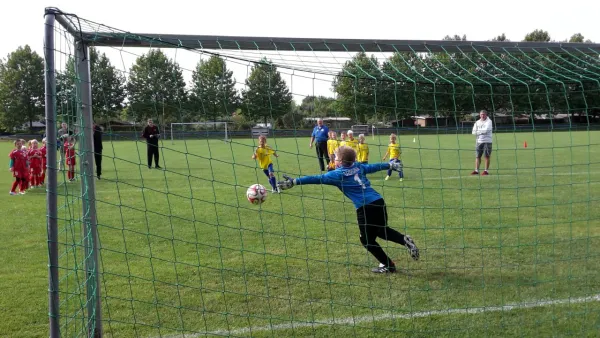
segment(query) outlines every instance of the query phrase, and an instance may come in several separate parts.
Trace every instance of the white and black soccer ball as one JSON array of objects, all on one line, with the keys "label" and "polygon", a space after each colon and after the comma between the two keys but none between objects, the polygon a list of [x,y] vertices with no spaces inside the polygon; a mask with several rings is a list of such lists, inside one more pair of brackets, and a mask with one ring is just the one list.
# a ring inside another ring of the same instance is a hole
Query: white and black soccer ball
[{"label": "white and black soccer ball", "polygon": [[249,202],[256,205],[261,204],[266,201],[267,197],[268,194],[266,189],[263,185],[259,184],[254,184],[248,188],[246,194],[247,198]]}]

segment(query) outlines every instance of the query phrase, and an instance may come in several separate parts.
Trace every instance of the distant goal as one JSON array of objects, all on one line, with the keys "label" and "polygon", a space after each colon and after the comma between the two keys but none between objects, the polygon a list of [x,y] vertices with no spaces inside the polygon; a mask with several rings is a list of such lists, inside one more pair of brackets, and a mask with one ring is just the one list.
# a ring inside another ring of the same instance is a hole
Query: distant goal
[{"label": "distant goal", "polygon": [[371,134],[372,133],[372,129],[373,127],[369,125],[353,125],[352,124],[351,129],[354,133],[355,138],[356,137],[360,134],[364,134],[366,136]]},{"label": "distant goal", "polygon": [[181,122],[179,123],[171,123],[170,128],[170,133],[172,144],[174,144],[176,140],[183,140],[205,138],[221,139],[228,142],[230,139],[228,122],[191,122],[185,123]]}]

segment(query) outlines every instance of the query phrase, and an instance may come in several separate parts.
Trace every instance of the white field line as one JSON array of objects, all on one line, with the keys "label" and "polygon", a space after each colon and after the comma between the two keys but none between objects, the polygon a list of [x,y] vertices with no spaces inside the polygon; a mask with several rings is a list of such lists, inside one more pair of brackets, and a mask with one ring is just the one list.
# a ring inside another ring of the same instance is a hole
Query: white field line
[{"label": "white field line", "polygon": [[542,300],[497,306],[465,308],[416,312],[407,314],[397,314],[391,313],[372,316],[349,317],[336,319],[328,319],[312,322],[308,322],[290,323],[229,330],[219,330],[205,333],[164,336],[162,337],[181,337],[192,338],[210,335],[238,336],[248,334],[252,332],[259,332],[285,330],[305,328],[317,328],[322,326],[337,325],[354,325],[379,321],[390,320],[406,320],[436,316],[475,314],[502,312],[560,305],[569,305],[594,302],[600,301],[600,294],[586,297],[549,300]]},{"label": "white field line", "polygon": [[[432,177],[422,177],[420,181],[432,181],[466,179],[473,179],[478,176],[465,175],[463,176],[454,176]],[[594,171],[589,172],[553,173],[536,174],[535,176],[572,176],[600,174],[600,172]],[[482,177],[482,179],[492,179],[495,177],[517,177],[515,176],[530,177],[534,175],[522,174],[519,175],[515,174],[491,174],[486,178]],[[133,188],[125,185],[118,190],[121,192],[131,192],[129,191],[141,192],[143,188],[139,187]],[[116,187],[107,190],[105,189],[96,189],[96,193],[116,193],[117,191]],[[192,188],[195,190],[212,190],[212,185],[207,182],[206,186],[199,187],[197,186]],[[169,188],[169,191],[177,192],[190,191],[189,187],[184,188]],[[145,189],[148,193],[153,192],[152,189],[159,190],[162,189],[150,186]],[[382,179],[369,179],[372,182],[385,181]],[[394,172],[391,177],[392,181],[397,177]],[[414,181],[409,176],[406,180]],[[576,182],[579,185],[587,182]],[[599,182],[591,182],[592,185]],[[111,182],[107,184],[113,184],[116,182]],[[166,192],[160,191],[161,194]],[[263,180],[266,181],[266,176]]]}]

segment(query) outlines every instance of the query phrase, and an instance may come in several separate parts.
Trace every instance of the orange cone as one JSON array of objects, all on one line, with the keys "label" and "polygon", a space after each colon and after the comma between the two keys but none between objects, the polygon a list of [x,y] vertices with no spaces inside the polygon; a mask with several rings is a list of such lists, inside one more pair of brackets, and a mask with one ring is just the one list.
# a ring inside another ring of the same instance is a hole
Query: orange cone
[{"label": "orange cone", "polygon": [[528,146],[527,141],[524,141],[524,148],[527,148]]}]

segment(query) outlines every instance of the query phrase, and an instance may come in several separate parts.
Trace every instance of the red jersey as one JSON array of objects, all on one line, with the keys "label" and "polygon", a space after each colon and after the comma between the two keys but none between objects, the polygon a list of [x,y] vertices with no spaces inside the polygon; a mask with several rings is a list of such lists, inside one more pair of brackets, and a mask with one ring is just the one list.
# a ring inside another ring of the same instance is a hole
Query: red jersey
[{"label": "red jersey", "polygon": [[75,157],[75,149],[73,146],[71,149],[71,142],[70,144],[67,140],[64,144],[65,155],[66,159],[66,164],[69,165],[74,165],[76,164]]},{"label": "red jersey", "polygon": [[42,146],[39,150],[40,150],[42,158],[42,168],[45,168],[46,166],[46,146]]},{"label": "red jersey", "polygon": [[41,174],[42,170],[42,154],[40,149],[35,149],[31,148],[33,149],[29,149],[28,156],[29,156],[29,160],[31,171],[32,174],[37,175]]},{"label": "red jersey", "polygon": [[9,153],[9,157],[12,161],[13,167],[12,165],[13,171],[13,172],[17,172],[26,171],[27,169],[27,157],[26,153],[20,150],[15,149]]}]

